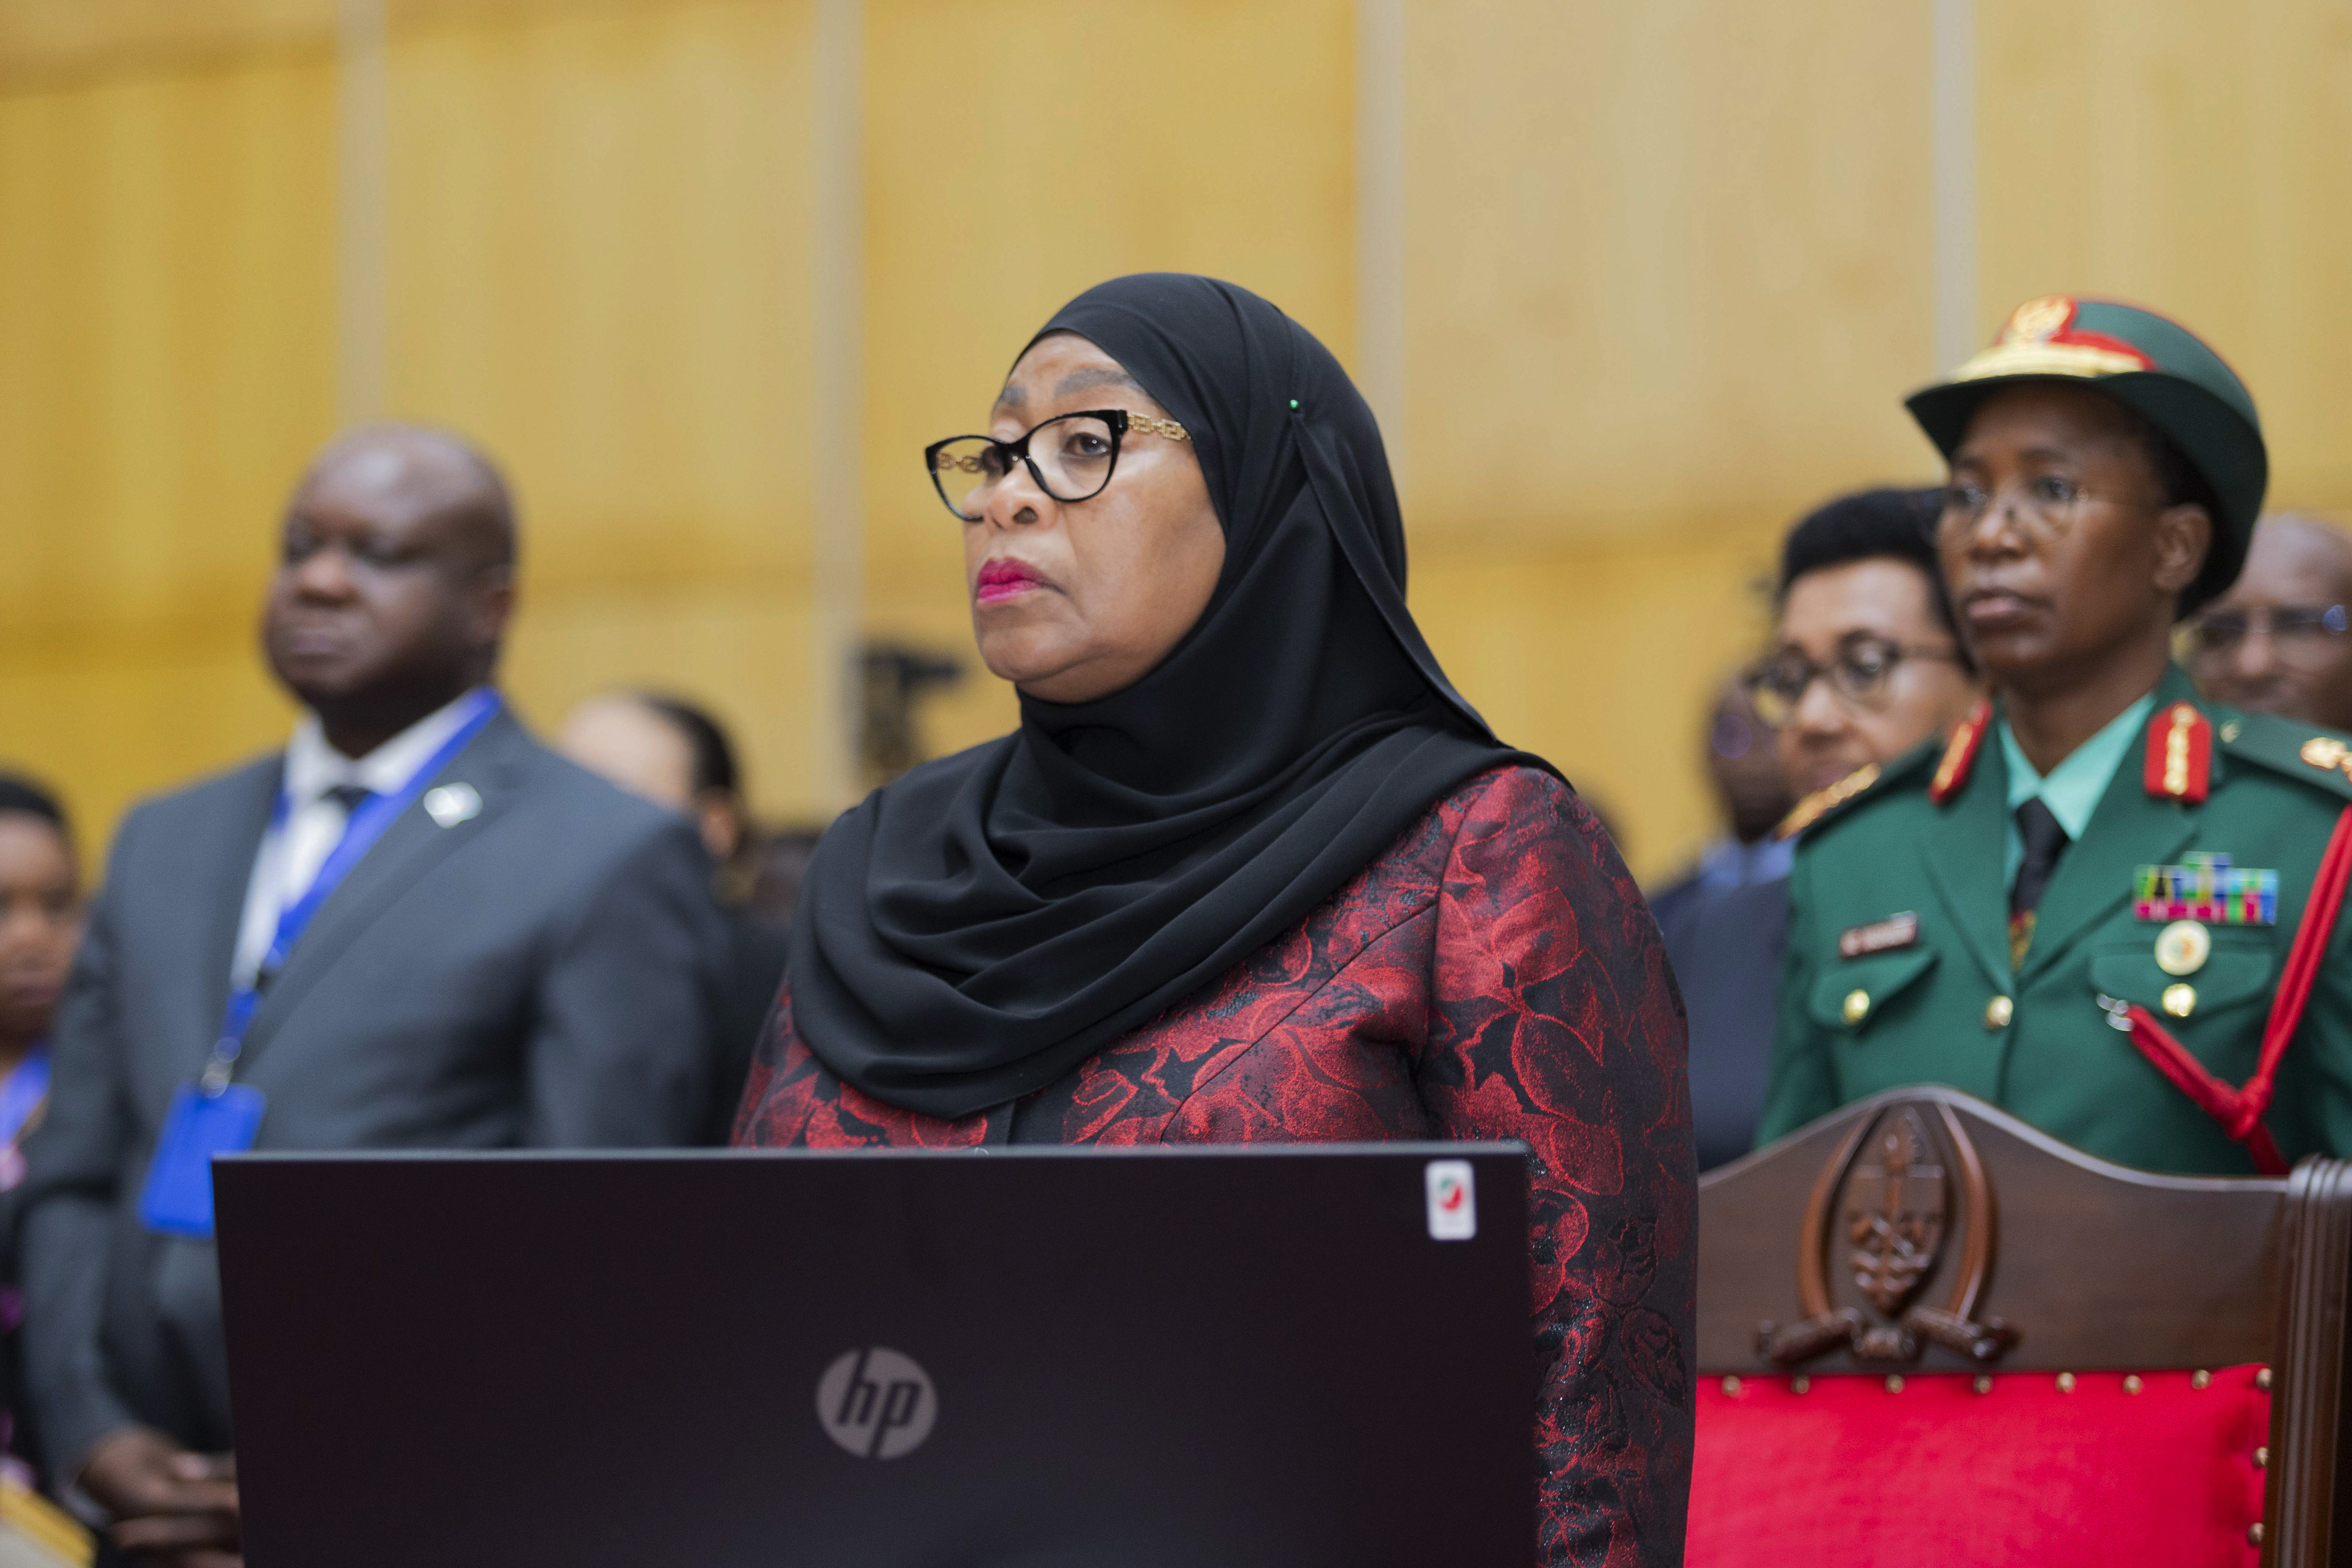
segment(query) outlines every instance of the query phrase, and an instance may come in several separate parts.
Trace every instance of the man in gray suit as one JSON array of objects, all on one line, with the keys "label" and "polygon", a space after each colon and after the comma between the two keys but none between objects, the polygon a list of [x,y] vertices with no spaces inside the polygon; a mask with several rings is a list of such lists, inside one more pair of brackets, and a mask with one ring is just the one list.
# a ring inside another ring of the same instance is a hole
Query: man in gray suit
[{"label": "man in gray suit", "polygon": [[121,826],[56,1029],[54,1100],[31,1149],[23,1242],[32,1393],[54,1470],[111,1516],[112,1548],[142,1563],[213,1568],[239,1562],[230,1413],[204,1149],[469,1148],[682,1144],[705,1121],[724,937],[694,828],[546,752],[500,706],[490,679],[513,599],[514,529],[506,489],[487,461],[449,436],[383,426],[340,440],[318,459],[291,499],[264,619],[264,645],[276,676],[310,710],[285,752],[138,807]]}]

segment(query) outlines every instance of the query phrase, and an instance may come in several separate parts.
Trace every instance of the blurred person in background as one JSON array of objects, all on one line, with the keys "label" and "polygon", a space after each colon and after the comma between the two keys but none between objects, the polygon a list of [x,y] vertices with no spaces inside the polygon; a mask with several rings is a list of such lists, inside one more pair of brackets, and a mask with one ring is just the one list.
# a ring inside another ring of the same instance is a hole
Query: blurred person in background
[{"label": "blurred person in background", "polygon": [[37,1436],[28,1430],[19,1339],[22,1308],[17,1256],[19,1210],[26,1166],[21,1144],[46,1114],[51,1071],[49,1036],[82,925],[79,882],[69,824],[55,795],[27,778],[0,773],[0,1446],[17,1479],[29,1486],[37,1458]]},{"label": "blurred person in background", "polygon": [[1936,535],[1946,584],[1993,700],[1978,705],[1945,743],[1900,757],[1822,808],[1800,842],[1765,1140],[1877,1091],[1929,1081],[1955,1086],[2096,1157],[2149,1171],[2282,1176],[2305,1153],[2352,1154],[2352,922],[2340,921],[2343,861],[2327,847],[2352,826],[2352,743],[2338,732],[2204,701],[2172,658],[2177,625],[2228,593],[2244,563],[2267,479],[2267,453],[2252,395],[2219,354],[2174,321],[2116,301],[2049,295],[2018,307],[1992,345],[1906,404],[1950,468]]},{"label": "blurred person in background", "polygon": [[1983,695],[1972,658],[1959,636],[1935,550],[1935,527],[1944,491],[1879,488],[1835,499],[1801,520],[1784,542],[1776,600],[1777,624],[1772,651],[1749,678],[1759,713],[1775,728],[1778,758],[1790,791],[1801,803],[1950,730]]},{"label": "blurred person in background", "polygon": [[1769,755],[1789,797],[1805,796],[1749,853],[1760,864],[1765,847],[1776,853],[1772,879],[1712,889],[1702,887],[1656,906],[1690,1012],[1692,1094],[1702,1169],[1735,1158],[1751,1147],[1767,1088],[1788,920],[1787,876],[1797,829],[1848,778],[1945,733],[1981,694],[1957,633],[1933,550],[1933,525],[1942,492],[1881,489],[1837,498],[1800,521],[1784,542],[1776,593],[1776,626],[1772,651],[1743,678],[1752,719],[1769,726]]},{"label": "blurred person in background", "polygon": [[449,435],[383,426],[337,439],[304,475],[284,514],[261,633],[271,670],[307,711],[284,751],[135,808],[120,828],[57,1021],[51,1109],[31,1143],[23,1225],[28,1383],[53,1479],[71,1483],[111,1526],[109,1550],[172,1568],[215,1568],[238,1562],[239,1518],[206,1152],[218,1151],[668,1145],[705,1131],[721,931],[693,827],[544,750],[505,709],[491,681],[514,598],[515,526],[506,488],[486,458]]},{"label": "blurred person in background", "polygon": [[1549,764],[1504,745],[1445,679],[1404,604],[1405,529],[1373,416],[1328,351],[1265,299],[1212,279],[1159,273],[1106,282],[1066,306],[1019,353],[980,434],[935,442],[924,457],[961,552],[981,658],[1020,693],[1016,732],[912,769],[840,817],[821,840],[804,885],[786,989],[758,1052],[737,1142],[750,1146],[877,1147],[1521,1139],[1529,1157],[1531,1425],[1540,1563],[1679,1563],[1692,1446],[1694,1177],[1684,1076],[1685,1030],[1655,925],[1594,817]]},{"label": "blurred person in background", "polygon": [[2232,588],[2189,624],[2189,669],[2203,695],[2218,702],[2352,732],[2352,539],[2326,521],[2291,515],[2266,517],[2257,526],[2245,567]]},{"label": "blurred person in background", "polygon": [[728,921],[730,945],[723,959],[731,981],[720,1023],[713,1110],[705,1142],[724,1144],[731,1131],[759,1029],[777,994],[786,958],[788,924],[760,919],[748,905],[761,851],[742,788],[735,751],[724,730],[709,711],[675,697],[639,692],[614,692],[590,698],[572,708],[558,733],[557,747],[564,755],[644,798],[687,816],[695,822],[716,868],[716,888]]},{"label": "blurred person in background", "polygon": [[1736,678],[1720,689],[1709,714],[1705,763],[1729,830],[1704,851],[1695,870],[1649,899],[1685,1004],[1689,1031],[1689,1079],[1698,1168],[1705,1170],[1747,1152],[1760,1107],[1770,1037],[1770,1006],[1785,921],[1785,882],[1791,847],[1772,836],[1790,805],[1769,728],[1763,723],[1744,683]]},{"label": "blurred person in background", "polygon": [[1650,896],[1651,906],[1663,926],[1676,905],[1699,893],[1739,889],[1785,879],[1790,850],[1773,837],[1773,831],[1793,805],[1776,752],[1773,732],[1759,716],[1744,674],[1728,679],[1717,691],[1708,715],[1704,763],[1728,830],[1704,848],[1696,866],[1683,878]]}]

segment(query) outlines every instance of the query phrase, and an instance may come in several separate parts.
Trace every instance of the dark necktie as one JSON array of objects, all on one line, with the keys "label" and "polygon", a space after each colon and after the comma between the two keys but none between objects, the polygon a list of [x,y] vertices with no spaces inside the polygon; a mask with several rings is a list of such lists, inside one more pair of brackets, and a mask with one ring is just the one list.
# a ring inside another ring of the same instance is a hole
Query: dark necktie
[{"label": "dark necktie", "polygon": [[[343,808],[345,815],[344,831],[348,831],[352,816],[373,793],[365,787],[352,784],[331,786],[322,792],[322,798],[332,801]],[[276,968],[266,956],[256,976],[255,984],[257,990],[267,991],[277,972]]]},{"label": "dark necktie", "polygon": [[335,802],[344,809],[347,823],[362,804],[373,793],[362,785],[346,784],[332,786],[323,792],[325,797]]},{"label": "dark necktie", "polygon": [[2067,833],[2046,804],[2037,797],[2022,804],[2014,814],[2024,850],[2011,891],[2010,937],[2013,967],[2021,965],[2032,942],[2036,911],[2057,864],[2070,842]]}]

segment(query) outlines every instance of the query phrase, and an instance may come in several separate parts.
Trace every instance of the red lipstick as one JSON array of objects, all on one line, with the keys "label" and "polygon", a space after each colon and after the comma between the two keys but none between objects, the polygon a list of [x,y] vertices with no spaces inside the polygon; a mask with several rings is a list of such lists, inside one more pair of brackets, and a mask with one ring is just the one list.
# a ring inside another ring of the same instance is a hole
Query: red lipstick
[{"label": "red lipstick", "polygon": [[1005,602],[1045,584],[1043,575],[1028,566],[1012,559],[999,559],[985,563],[979,573],[975,587],[975,602],[985,605]]}]

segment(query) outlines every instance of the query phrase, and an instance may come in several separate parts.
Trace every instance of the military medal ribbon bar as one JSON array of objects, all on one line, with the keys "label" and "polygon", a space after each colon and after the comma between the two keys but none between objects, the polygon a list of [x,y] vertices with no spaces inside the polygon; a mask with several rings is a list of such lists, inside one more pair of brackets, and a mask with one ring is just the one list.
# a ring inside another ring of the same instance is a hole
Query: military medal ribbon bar
[{"label": "military medal ribbon bar", "polygon": [[2227,854],[2191,852],[2179,866],[2144,865],[2135,870],[2134,910],[2137,920],[2161,922],[2187,920],[2219,925],[2269,926],[2277,922],[2278,872],[2273,869],[2233,867]]}]

